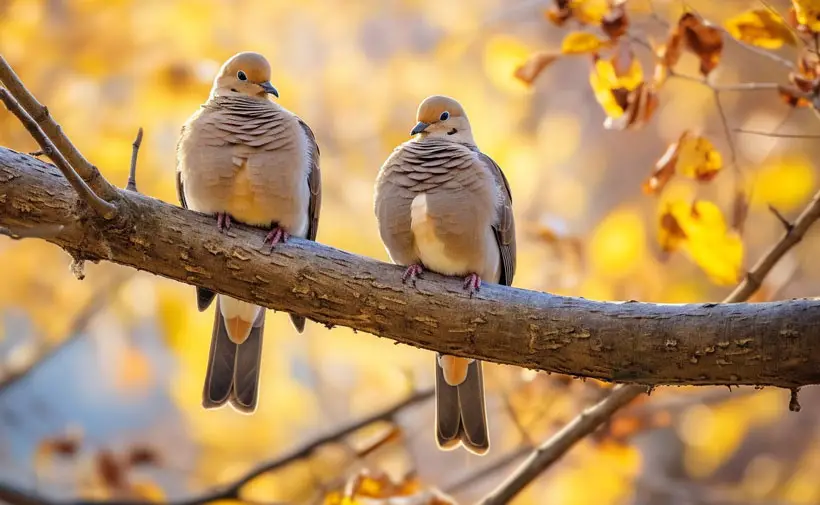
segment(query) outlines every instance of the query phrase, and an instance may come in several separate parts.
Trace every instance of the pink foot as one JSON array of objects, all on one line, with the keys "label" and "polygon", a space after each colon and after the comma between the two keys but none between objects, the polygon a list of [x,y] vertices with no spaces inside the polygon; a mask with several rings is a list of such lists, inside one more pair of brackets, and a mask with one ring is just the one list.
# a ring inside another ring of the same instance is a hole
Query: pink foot
[{"label": "pink foot", "polygon": [[217,227],[220,233],[224,233],[226,231],[230,230],[232,222],[230,215],[228,213],[220,212],[217,215]]},{"label": "pink foot", "polygon": [[472,298],[473,295],[480,290],[481,284],[481,278],[476,273],[472,273],[466,277],[464,281],[463,288],[468,291],[470,297]]},{"label": "pink foot", "polygon": [[407,268],[402,276],[402,283],[405,283],[409,280],[414,287],[417,279],[421,278],[424,270],[422,264],[414,264],[407,267]]},{"label": "pink foot", "polygon": [[267,235],[264,240],[264,244],[270,243],[270,251],[274,251],[273,250],[277,244],[284,243],[290,238],[290,235],[282,228],[277,225],[275,225]]}]

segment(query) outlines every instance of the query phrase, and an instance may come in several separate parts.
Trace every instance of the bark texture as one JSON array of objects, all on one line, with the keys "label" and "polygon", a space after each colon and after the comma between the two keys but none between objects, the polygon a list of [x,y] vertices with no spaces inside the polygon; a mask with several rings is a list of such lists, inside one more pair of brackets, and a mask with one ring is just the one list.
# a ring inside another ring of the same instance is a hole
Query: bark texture
[{"label": "bark texture", "polygon": [[118,207],[114,219],[103,219],[82,202],[56,167],[26,155],[0,147],[0,225],[16,232],[64,225],[59,233],[44,237],[79,259],[110,261],[202,287],[274,309],[288,311],[330,326],[341,325],[426,349],[488,361],[605,380],[650,385],[673,384],[735,384],[768,385],[792,388],[820,381],[820,300],[808,299],[752,304],[654,304],[634,302],[598,302],[486,284],[472,300],[461,291],[461,281],[427,273],[414,288],[401,284],[401,268],[296,238],[269,254],[262,247],[263,231],[237,224],[226,236],[217,231],[213,218],[182,209],[136,193],[121,191],[111,201]]}]

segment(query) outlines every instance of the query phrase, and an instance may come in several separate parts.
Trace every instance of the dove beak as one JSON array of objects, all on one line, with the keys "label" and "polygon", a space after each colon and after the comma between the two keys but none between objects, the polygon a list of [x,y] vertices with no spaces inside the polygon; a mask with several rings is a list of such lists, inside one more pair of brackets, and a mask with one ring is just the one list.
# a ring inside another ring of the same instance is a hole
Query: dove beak
[{"label": "dove beak", "polygon": [[278,90],[268,81],[259,84],[259,85],[266,93],[271,94],[278,98],[279,96]]},{"label": "dove beak", "polygon": [[414,135],[424,132],[430,125],[429,123],[421,122],[420,122],[412,129],[411,134],[411,136]]}]

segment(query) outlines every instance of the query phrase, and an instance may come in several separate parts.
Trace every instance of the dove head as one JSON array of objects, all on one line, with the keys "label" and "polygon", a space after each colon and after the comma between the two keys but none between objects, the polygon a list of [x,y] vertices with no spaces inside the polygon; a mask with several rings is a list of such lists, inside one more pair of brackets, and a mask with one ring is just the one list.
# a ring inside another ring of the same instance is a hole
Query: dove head
[{"label": "dove head", "polygon": [[241,52],[232,57],[224,63],[214,81],[211,96],[248,96],[267,99],[268,93],[278,97],[278,91],[270,82],[271,68],[265,57],[258,53],[252,52]]},{"label": "dove head", "polygon": [[469,122],[462,106],[455,100],[449,97],[437,95],[426,98],[419,106],[417,113],[417,125],[411,130],[411,135],[416,135],[418,139],[428,138],[442,138],[456,142],[474,144]]}]

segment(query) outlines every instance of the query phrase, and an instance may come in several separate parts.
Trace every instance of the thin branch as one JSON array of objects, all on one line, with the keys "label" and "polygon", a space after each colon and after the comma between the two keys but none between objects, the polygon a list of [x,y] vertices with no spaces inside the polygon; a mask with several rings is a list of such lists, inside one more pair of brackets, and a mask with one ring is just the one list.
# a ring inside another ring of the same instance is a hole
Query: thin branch
[{"label": "thin branch", "polygon": [[51,116],[47,108],[41,104],[25,86],[5,59],[0,54],[0,81],[8,90],[13,97],[42,130],[52,143],[94,192],[104,199],[109,200],[116,196],[117,191],[100,173],[98,169],[85,158],[65,134],[60,126]]},{"label": "thin branch", "polygon": [[820,138],[820,134],[816,135],[783,133],[761,131],[759,130],[750,130],[738,128],[732,130],[737,133],[738,133],[762,136],[774,138],[808,139],[816,139]]},{"label": "thin branch", "polygon": [[[615,387],[610,395],[578,416],[550,439],[537,448],[525,462],[503,483],[481,501],[479,505],[499,505],[507,503],[515,496],[559,459],[577,443],[598,428],[620,409],[648,390],[645,386],[631,385],[620,385]],[[820,216],[820,192],[818,192],[794,224],[792,230],[784,234],[778,242],[768,251],[736,289],[725,299],[723,303],[737,303],[748,299],[759,287],[762,281],[782,256],[799,242],[811,226]],[[792,389],[794,404],[799,405],[796,401],[796,389]]]},{"label": "thin branch", "polygon": [[9,374],[0,376],[0,395],[24,378],[37,368],[51,359],[70,344],[83,335],[85,329],[96,314],[106,306],[112,294],[118,290],[134,273],[128,272],[123,275],[120,275],[108,284],[97,291],[73,317],[65,336],[59,343],[52,345],[46,345],[36,352],[36,356],[22,369],[16,370]]},{"label": "thin branch", "polygon": [[764,277],[768,274],[777,262],[793,247],[801,240],[808,230],[820,216],[820,191],[813,198],[800,215],[794,222],[791,230],[785,232],[778,242],[763,256],[747,275],[741,284],[726,298],[725,303],[731,303],[744,301],[754,294],[760,286]]},{"label": "thin branch", "polygon": [[647,388],[643,386],[633,386],[619,385],[614,388],[611,394],[597,404],[587,409],[569,423],[552,437],[536,449],[507,480],[480,501],[479,505],[501,505],[506,504],[545,470],[560,458],[579,441],[594,431],[614,414],[619,409],[628,404],[639,395],[646,392]]},{"label": "thin branch", "polygon": [[794,224],[787,220],[780,212],[780,211],[771,204],[767,204],[769,209],[783,226],[787,234],[794,228]]},{"label": "thin branch", "polygon": [[0,98],[8,110],[15,115],[41,147],[43,151],[55,164],[81,198],[96,212],[106,219],[111,219],[116,213],[116,207],[98,196],[91,189],[56,148],[32,118],[11,95],[7,89],[0,88]]},{"label": "thin branch", "polygon": [[137,192],[136,177],[137,159],[143,136],[143,130],[141,126],[132,145],[132,153],[129,176],[127,183],[126,189],[130,191]]},{"label": "thin branch", "polygon": [[[353,423],[341,427],[304,445],[284,455],[255,467],[231,483],[219,489],[215,489],[193,497],[171,502],[167,505],[200,505],[223,500],[239,500],[241,491],[247,484],[263,475],[310,456],[317,449],[329,443],[335,442],[346,437],[363,428],[380,421],[390,420],[401,411],[432,398],[434,390],[431,388],[419,391],[392,406]],[[0,484],[0,499],[12,505],[154,505],[154,502],[135,500],[55,500],[5,484]]]}]

